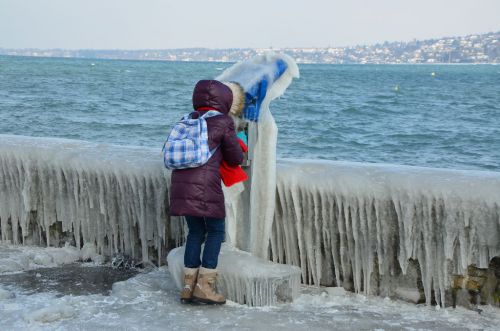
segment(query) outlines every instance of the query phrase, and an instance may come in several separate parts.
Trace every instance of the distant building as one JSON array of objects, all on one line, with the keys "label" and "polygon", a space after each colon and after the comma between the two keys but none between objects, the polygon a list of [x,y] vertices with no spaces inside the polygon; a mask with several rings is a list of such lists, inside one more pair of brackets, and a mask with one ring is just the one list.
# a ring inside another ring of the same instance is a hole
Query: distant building
[{"label": "distant building", "polygon": [[70,50],[52,49],[48,50],[30,49],[0,49],[0,55],[87,58],[121,59],[159,60],[170,61],[201,61],[234,62],[249,58],[269,51],[284,52],[295,58],[300,63],[321,63],[342,64],[346,63],[375,64],[433,63],[500,63],[500,32],[494,32],[484,34],[426,40],[422,41],[415,40],[408,42],[385,42],[381,44],[344,47],[310,48],[290,48],[276,49],[272,48],[244,49],[214,49],[198,48],[186,49],[132,50]]}]

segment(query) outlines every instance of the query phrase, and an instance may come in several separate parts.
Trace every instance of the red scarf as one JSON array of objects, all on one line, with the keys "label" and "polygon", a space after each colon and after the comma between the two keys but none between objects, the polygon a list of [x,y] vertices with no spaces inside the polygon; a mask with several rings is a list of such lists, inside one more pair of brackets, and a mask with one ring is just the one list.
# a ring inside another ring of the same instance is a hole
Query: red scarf
[{"label": "red scarf", "polygon": [[[242,182],[248,179],[248,177],[244,170],[238,165],[236,166],[231,166],[223,160],[221,164],[220,170],[221,178],[225,186],[228,187],[240,182]],[[244,153],[248,152],[248,148],[242,140],[238,137],[238,141]]]}]

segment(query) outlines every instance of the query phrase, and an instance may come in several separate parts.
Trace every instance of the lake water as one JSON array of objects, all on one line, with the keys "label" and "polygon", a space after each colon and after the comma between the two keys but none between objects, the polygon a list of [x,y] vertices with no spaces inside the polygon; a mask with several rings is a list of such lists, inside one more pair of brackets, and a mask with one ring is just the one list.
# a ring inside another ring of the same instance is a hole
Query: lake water
[{"label": "lake water", "polygon": [[[301,78],[293,82],[283,97],[270,105],[279,129],[278,142],[278,157],[376,162],[448,168],[489,170],[500,171],[500,65],[300,65]],[[156,147],[160,150],[164,140],[174,122],[190,110],[192,89],[197,80],[215,77],[232,64],[222,63],[165,62],[9,57],[0,57],[0,133],[50,137],[60,137],[110,143]]]}]

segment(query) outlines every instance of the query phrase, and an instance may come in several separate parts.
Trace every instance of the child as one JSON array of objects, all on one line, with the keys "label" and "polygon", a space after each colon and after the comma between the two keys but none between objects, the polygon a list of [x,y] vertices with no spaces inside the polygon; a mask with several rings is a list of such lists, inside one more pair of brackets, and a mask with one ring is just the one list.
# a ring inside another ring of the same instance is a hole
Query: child
[{"label": "child", "polygon": [[[216,269],[221,246],[225,233],[225,212],[224,197],[221,185],[220,165],[223,160],[230,166],[236,166],[242,163],[244,155],[237,139],[233,119],[227,114],[242,111],[234,108],[245,104],[239,99],[232,100],[234,88],[215,80],[201,80],[196,84],[193,94],[193,108],[201,115],[208,110],[216,110],[223,114],[207,118],[208,136],[210,150],[217,149],[207,163],[202,166],[195,168],[173,170],[171,178],[170,212],[171,216],[185,216],[189,230],[187,238],[184,259],[184,287],[181,293],[181,302],[195,301],[210,304],[224,304],[226,300],[223,295],[216,293],[215,284],[217,273]],[[200,261],[201,247],[205,241],[203,255]]]}]

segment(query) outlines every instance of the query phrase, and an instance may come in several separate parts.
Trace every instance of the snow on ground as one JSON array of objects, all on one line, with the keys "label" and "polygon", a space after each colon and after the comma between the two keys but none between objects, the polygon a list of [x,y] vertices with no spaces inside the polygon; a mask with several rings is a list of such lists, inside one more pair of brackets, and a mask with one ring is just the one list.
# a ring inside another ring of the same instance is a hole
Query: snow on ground
[{"label": "snow on ground", "polygon": [[102,264],[104,261],[104,257],[96,253],[96,247],[92,244],[86,244],[80,249],[73,246],[67,245],[61,248],[50,247],[44,248],[32,246],[21,246],[0,242],[0,274],[5,273],[18,272],[45,267],[56,267],[61,265],[73,263],[80,260],[84,261],[91,260],[96,264]]},{"label": "snow on ground", "polygon": [[[35,293],[15,284],[0,284],[0,318],[2,330],[196,330],[326,330],[330,329],[341,330],[469,330],[500,330],[500,309],[493,307],[482,307],[483,314],[461,308],[439,309],[376,297],[366,297],[347,292],[340,288],[325,288],[303,287],[301,296],[292,304],[283,304],[272,307],[251,308],[230,302],[224,306],[183,305],[179,303],[177,290],[166,266],[149,272],[141,273],[125,281],[115,283],[110,294],[66,295],[53,291]],[[47,253],[45,248],[24,248],[0,246],[0,265],[9,258],[14,261],[18,255]],[[67,246],[58,250],[68,250]]]}]

